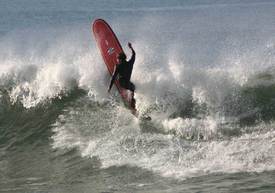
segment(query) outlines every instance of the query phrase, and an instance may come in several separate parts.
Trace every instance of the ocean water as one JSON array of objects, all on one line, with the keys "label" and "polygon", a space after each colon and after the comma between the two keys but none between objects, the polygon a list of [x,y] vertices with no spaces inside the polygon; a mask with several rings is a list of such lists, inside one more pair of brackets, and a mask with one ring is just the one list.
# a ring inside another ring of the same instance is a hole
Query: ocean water
[{"label": "ocean water", "polygon": [[[169,1],[161,0],[140,1],[130,0],[0,0],[0,193],[26,193],[125,192],[146,192],[150,193],[169,192],[275,192],[275,0],[269,0],[203,0],[173,0]],[[103,18],[111,25],[127,54],[131,55],[126,43],[131,42],[137,54],[132,80],[136,85],[137,108],[142,114],[152,116],[152,121],[134,118],[124,106],[114,89],[110,96],[107,91],[109,79],[107,71],[91,33],[91,23],[97,18]]]}]

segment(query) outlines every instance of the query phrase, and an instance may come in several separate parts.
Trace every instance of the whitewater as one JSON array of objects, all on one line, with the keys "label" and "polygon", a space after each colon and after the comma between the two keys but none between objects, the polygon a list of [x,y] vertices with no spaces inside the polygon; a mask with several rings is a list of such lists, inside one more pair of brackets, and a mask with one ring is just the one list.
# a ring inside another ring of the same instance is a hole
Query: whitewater
[{"label": "whitewater", "polygon": [[[1,0],[0,6],[0,192],[59,192],[232,192],[275,192],[275,0],[230,1],[199,1],[129,0],[95,1],[17,0]],[[132,54],[126,43],[131,42],[137,54],[131,81],[136,85],[136,99],[138,111],[143,115],[152,117],[151,121],[134,117],[123,104],[117,92],[107,93],[110,78],[91,31],[91,23],[99,17],[108,22],[118,37],[128,57]]]}]

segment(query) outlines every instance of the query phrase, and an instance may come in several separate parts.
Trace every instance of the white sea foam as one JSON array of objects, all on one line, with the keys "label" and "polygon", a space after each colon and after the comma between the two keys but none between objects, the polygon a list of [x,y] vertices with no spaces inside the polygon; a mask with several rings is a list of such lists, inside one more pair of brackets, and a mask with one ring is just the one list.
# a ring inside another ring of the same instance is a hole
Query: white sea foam
[{"label": "white sea foam", "polygon": [[[231,138],[230,140],[221,140],[187,141],[179,138],[173,135],[166,135],[154,133],[142,133],[135,120],[129,117],[125,120],[125,112],[122,112],[114,117],[110,117],[112,121],[108,120],[110,130],[95,137],[86,125],[93,124],[94,120],[77,122],[68,122],[61,125],[57,124],[54,130],[53,141],[53,148],[78,148],[84,157],[96,157],[102,162],[102,167],[119,166],[125,165],[136,166],[153,171],[164,176],[170,177],[183,178],[218,172],[224,172],[228,173],[237,172],[257,172],[275,169],[274,144],[275,138],[275,134],[272,130],[265,132],[255,132],[238,137]],[[186,127],[185,129],[193,130],[202,129],[215,131],[216,126],[211,119],[206,123],[199,123],[195,120],[182,120],[176,119],[169,121],[163,121],[167,127],[179,127],[183,131],[182,127]],[[73,114],[69,113],[63,117],[67,121]],[[99,125],[98,130],[106,128],[106,125]],[[92,109],[85,109],[84,112],[89,113]],[[272,127],[272,125],[263,125],[260,127]],[[87,130],[83,130],[83,127],[87,127]]]}]

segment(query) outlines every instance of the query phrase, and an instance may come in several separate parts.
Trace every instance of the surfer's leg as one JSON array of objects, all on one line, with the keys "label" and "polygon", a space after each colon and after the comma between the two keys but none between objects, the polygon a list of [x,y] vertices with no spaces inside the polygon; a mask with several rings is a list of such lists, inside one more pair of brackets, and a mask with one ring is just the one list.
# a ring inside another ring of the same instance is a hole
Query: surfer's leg
[{"label": "surfer's leg", "polygon": [[131,91],[131,97],[132,97],[131,102],[131,106],[133,109],[137,108],[134,106],[136,105],[136,101],[134,97],[135,86],[132,82],[128,81],[128,86],[127,84],[128,88],[127,89]]},{"label": "surfer's leg", "polygon": [[131,90],[133,93],[135,90],[135,85],[131,82],[129,80],[128,89]]},{"label": "surfer's leg", "polygon": [[132,104],[130,104],[133,109],[136,109],[136,100],[133,98],[132,97],[131,103]]},{"label": "surfer's leg", "polygon": [[131,91],[131,99],[132,97],[131,102],[131,106],[134,110],[135,109],[136,101],[134,97],[135,89],[135,85],[131,82],[129,80],[127,86],[129,87],[127,89]]},{"label": "surfer's leg", "polygon": [[135,90],[135,86],[132,82],[128,81],[126,85],[126,89],[127,89],[133,92],[133,94]]},{"label": "surfer's leg", "polygon": [[120,86],[124,88],[133,92],[135,91],[135,85],[131,82],[124,79],[119,79]]}]

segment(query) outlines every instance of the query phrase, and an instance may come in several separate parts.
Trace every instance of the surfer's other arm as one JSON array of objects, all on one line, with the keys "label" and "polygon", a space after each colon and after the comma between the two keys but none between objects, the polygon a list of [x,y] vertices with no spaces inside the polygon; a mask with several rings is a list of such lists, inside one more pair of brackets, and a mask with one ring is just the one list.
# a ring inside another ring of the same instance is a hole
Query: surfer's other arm
[{"label": "surfer's other arm", "polygon": [[115,81],[119,71],[117,67],[116,68],[114,74],[113,73],[112,77],[109,87],[108,91],[109,93],[111,89],[114,82]]}]

